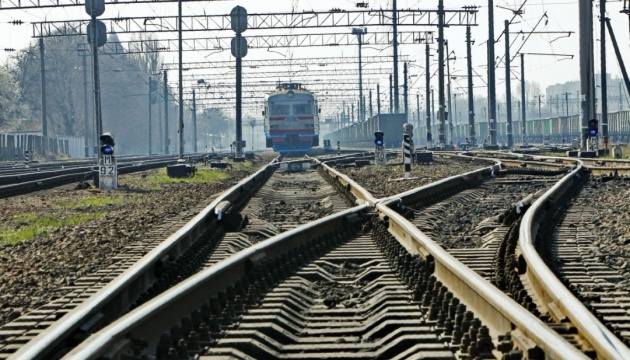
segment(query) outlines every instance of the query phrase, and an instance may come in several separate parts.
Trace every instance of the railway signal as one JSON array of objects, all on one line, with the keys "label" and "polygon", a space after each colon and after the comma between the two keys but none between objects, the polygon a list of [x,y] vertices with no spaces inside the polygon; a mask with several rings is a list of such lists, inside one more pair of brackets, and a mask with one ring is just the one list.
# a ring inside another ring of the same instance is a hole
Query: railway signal
[{"label": "railway signal", "polygon": [[588,136],[590,137],[594,137],[598,135],[598,120],[594,119],[592,119],[588,121]]},{"label": "railway signal", "polygon": [[387,165],[387,160],[385,152],[384,143],[384,133],[381,131],[377,131],[374,133],[375,137],[375,143],[376,147],[375,152],[375,164],[378,165]]},{"label": "railway signal", "polygon": [[114,148],[115,144],[113,135],[109,132],[105,132],[100,136],[101,146],[100,150],[101,154],[101,158],[99,161],[99,174],[98,172],[99,180],[99,189],[117,189],[117,167],[116,160],[114,156]]},{"label": "railway signal", "polygon": [[375,137],[375,144],[377,147],[381,147],[384,146],[384,133],[380,131],[377,131],[374,133]]}]

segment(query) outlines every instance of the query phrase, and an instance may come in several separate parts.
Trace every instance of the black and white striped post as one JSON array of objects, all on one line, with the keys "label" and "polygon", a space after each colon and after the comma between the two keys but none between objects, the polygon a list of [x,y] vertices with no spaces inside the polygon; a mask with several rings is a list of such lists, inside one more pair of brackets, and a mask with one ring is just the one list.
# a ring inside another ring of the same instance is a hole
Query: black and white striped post
[{"label": "black and white striped post", "polygon": [[337,141],[337,152],[339,156],[340,154],[340,141]]},{"label": "black and white striped post", "polygon": [[25,150],[24,153],[24,163],[27,165],[31,164],[30,163],[30,152],[27,150]]},{"label": "black and white striped post", "polygon": [[411,139],[410,135],[404,133],[403,138],[403,150],[404,162],[405,178],[410,178],[411,176]]}]

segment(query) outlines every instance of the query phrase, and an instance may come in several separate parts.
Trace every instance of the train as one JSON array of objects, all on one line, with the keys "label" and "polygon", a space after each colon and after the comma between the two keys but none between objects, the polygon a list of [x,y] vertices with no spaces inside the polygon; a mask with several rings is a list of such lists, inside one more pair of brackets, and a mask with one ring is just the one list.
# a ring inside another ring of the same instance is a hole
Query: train
[{"label": "train", "polygon": [[264,120],[264,128],[267,148],[272,148],[277,153],[306,153],[313,147],[319,146],[319,133],[320,129],[319,118],[320,112],[315,94],[309,91],[301,83],[279,83],[275,91],[268,94],[263,112]]},{"label": "train", "polygon": [[[573,139],[580,139],[581,126],[580,119],[578,115],[525,120],[525,137],[522,136],[522,120],[514,120],[512,126],[514,143],[550,144],[571,144]],[[341,142],[342,146],[372,146],[374,140],[372,119],[362,123],[356,123],[337,130],[326,136]],[[609,143],[630,143],[630,111],[608,112],[608,129]],[[409,118],[408,122],[415,126],[414,131],[414,143],[422,147],[426,144],[427,129],[423,118],[419,127],[417,119]],[[469,124],[454,124],[452,131],[453,144],[465,144],[469,134]],[[474,127],[477,144],[482,145],[488,138],[488,123],[484,121],[476,121]],[[497,127],[497,141],[504,146],[507,142],[507,122],[498,122]],[[392,130],[397,138],[396,146],[400,146],[402,139],[402,127],[394,126]],[[437,124],[432,124],[430,131],[433,135],[433,145],[438,135]],[[602,124],[599,120],[599,134],[602,135]],[[602,119],[599,114],[597,119]],[[389,136],[386,131],[385,136]]]}]

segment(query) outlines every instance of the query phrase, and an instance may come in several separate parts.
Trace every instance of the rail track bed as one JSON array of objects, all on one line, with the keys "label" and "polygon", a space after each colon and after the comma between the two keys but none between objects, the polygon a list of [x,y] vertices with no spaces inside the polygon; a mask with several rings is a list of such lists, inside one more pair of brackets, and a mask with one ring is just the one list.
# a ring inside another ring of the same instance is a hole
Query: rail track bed
[{"label": "rail track bed", "polygon": [[628,346],[630,346],[630,259],[630,229],[628,225],[628,216],[630,209],[627,200],[630,193],[630,183],[627,179],[619,178],[604,182],[599,178],[593,177],[580,187],[552,227],[542,233],[552,241],[542,243],[537,247],[550,267],[564,283],[587,307],[605,325]]},{"label": "rail track bed", "polygon": [[[198,344],[206,348],[200,354],[201,359],[233,358],[238,359],[320,359],[324,358],[383,359],[421,358],[426,359],[455,359],[455,352],[494,359],[492,351],[495,347],[488,331],[450,292],[432,277],[426,275],[430,268],[429,264],[406,254],[397,242],[387,235],[384,225],[379,225],[372,235],[348,230],[339,245],[307,264],[300,266],[291,261],[287,264],[278,264],[282,268],[277,272],[289,272],[293,267],[298,270],[283,276],[270,275],[276,284],[246,312],[242,312],[232,324],[214,329],[219,331],[202,335],[204,339],[213,338],[217,341]],[[158,347],[166,352],[155,354],[159,359],[174,349],[171,344],[189,343],[191,338],[173,337],[177,329],[171,329],[171,343],[162,343]]]},{"label": "rail track bed", "polygon": [[[219,225],[207,229],[204,236],[194,244],[180,257],[164,263],[159,269],[156,282],[132,306],[139,305],[202,268],[211,266],[235,253],[260,241],[302,224],[346,208],[346,204],[333,187],[315,170],[299,173],[270,172],[269,180],[264,173],[259,175],[261,182],[260,186],[242,194],[236,201],[221,204],[223,221]],[[111,265],[88,275],[70,281],[68,285],[54,291],[61,296],[50,303],[19,317],[0,327],[0,358],[5,358],[85,300],[97,292],[119,275],[133,266],[138,260],[161,244],[167,234],[172,234],[182,227],[211,202],[211,198],[189,211],[166,221],[141,239],[123,249],[121,253],[113,258]]]},{"label": "rail track bed", "polygon": [[[433,204],[424,201],[406,207],[414,213],[412,223],[469,267],[488,279],[492,279],[495,275],[496,262],[500,246],[513,223],[517,221],[527,208],[538,196],[556,183],[563,175],[499,174],[497,178],[492,178],[474,187],[465,190]],[[527,203],[522,203],[525,198]],[[519,205],[520,209],[516,212]]]},{"label": "rail track bed", "polygon": [[[395,158],[390,160],[390,164],[386,166],[376,166],[374,165],[357,168],[344,168],[339,170],[355,180],[376,198],[382,198],[395,195],[430,183],[434,181],[465,173],[486,167],[492,166],[494,162],[486,160],[464,157],[460,157],[455,155],[434,155],[434,161],[426,165],[412,165],[412,178],[408,179],[404,179],[405,172],[401,157]],[[374,164],[374,159],[372,155],[370,164]]]}]

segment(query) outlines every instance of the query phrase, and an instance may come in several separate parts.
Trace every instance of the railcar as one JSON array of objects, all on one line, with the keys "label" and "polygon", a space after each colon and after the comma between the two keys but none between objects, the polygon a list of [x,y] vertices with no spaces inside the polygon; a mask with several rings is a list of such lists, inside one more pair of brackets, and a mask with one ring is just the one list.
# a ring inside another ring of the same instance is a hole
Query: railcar
[{"label": "railcar", "polygon": [[274,92],[268,93],[263,114],[265,119],[264,128],[266,140],[266,147],[280,153],[301,152],[309,152],[312,147],[319,146],[319,110],[316,97],[313,93],[305,89],[301,83],[280,83]]}]

